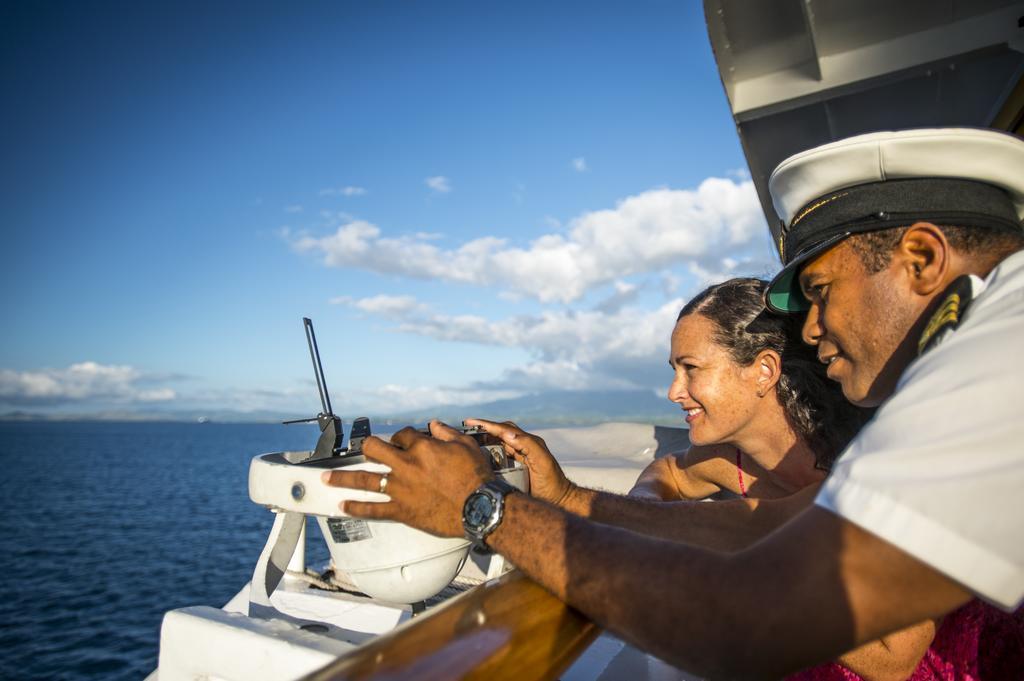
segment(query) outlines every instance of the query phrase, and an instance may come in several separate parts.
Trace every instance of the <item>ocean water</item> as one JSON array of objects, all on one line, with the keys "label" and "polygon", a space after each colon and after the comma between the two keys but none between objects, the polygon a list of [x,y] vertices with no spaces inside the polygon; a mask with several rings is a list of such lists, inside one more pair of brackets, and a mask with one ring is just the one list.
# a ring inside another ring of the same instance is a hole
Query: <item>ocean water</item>
[{"label": "ocean water", "polygon": [[[191,605],[223,606],[249,579],[273,521],[272,513],[247,499],[247,474],[250,458],[263,452],[313,448],[318,433],[315,427],[265,424],[199,424],[177,423],[26,422],[0,424],[0,554],[4,563],[0,585],[0,679],[141,679],[156,667],[161,619],[166,610]],[[309,540],[306,559],[312,564],[328,559],[325,545]],[[308,528],[311,539],[320,535],[315,526]]]}]

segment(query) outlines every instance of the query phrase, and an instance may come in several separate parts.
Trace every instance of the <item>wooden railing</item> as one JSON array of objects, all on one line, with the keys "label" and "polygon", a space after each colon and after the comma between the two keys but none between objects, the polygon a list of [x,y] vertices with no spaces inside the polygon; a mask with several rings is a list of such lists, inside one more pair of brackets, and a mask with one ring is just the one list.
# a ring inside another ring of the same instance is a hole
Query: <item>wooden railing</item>
[{"label": "wooden railing", "polygon": [[429,679],[448,680],[473,679],[530,681],[556,679],[600,635],[599,627],[516,570],[462,594],[387,634],[380,636],[307,677],[304,681]]}]

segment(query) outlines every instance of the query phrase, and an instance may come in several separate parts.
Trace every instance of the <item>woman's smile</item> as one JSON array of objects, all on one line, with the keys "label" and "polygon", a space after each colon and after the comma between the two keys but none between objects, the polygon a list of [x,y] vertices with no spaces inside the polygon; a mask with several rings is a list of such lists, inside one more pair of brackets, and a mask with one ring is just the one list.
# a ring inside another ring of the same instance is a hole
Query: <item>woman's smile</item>
[{"label": "woman's smile", "polygon": [[694,407],[696,408],[684,409],[687,415],[685,421],[690,424],[700,415],[704,413],[703,408],[699,407]]}]

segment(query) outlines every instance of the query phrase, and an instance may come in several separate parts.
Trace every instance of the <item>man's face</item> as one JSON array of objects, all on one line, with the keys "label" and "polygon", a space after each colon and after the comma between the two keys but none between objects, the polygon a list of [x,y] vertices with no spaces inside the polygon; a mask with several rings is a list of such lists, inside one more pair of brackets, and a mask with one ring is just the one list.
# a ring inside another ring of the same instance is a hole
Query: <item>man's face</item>
[{"label": "man's face", "polygon": [[804,266],[799,276],[800,285],[811,306],[803,328],[804,341],[817,346],[819,359],[828,365],[828,377],[841,383],[846,398],[859,406],[876,406],[892,394],[901,373],[914,356],[913,345],[907,337],[921,311],[920,304],[909,288],[898,258],[894,258],[888,267],[874,274],[867,273],[860,258],[847,241],[843,241]]}]

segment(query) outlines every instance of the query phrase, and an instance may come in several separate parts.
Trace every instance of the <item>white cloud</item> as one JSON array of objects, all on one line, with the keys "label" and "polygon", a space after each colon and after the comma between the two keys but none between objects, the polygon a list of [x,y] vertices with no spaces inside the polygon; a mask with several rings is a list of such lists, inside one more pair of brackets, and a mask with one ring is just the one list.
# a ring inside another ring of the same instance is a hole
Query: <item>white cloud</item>
[{"label": "white cloud", "polygon": [[539,392],[551,390],[633,390],[648,387],[638,383],[627,373],[614,374],[603,368],[601,363],[582,364],[568,360],[537,361],[506,370],[498,381],[473,384],[477,389],[494,388],[517,389],[523,393]]},{"label": "white cloud", "polygon": [[348,197],[361,196],[367,194],[368,190],[363,187],[350,185],[338,188],[327,188],[323,189],[318,193],[322,196],[343,196]]},{"label": "white cloud", "polygon": [[19,372],[7,369],[0,369],[0,402],[21,405],[41,405],[104,400],[119,402],[143,401],[148,402],[168,401],[176,398],[175,391],[167,387],[160,388],[144,387],[152,379],[131,366],[119,365],[104,365],[88,361],[70,365],[67,369],[45,369]]},{"label": "white cloud", "polygon": [[520,367],[515,367],[506,371],[501,380],[502,384],[518,387],[528,392],[539,392],[547,390],[584,390],[591,386],[589,379],[593,376],[593,372],[589,371],[578,363],[570,360],[557,360],[553,361],[540,361],[532,362]]},{"label": "white cloud", "polygon": [[329,300],[331,304],[345,305],[369,314],[374,314],[389,318],[400,318],[413,312],[425,312],[428,307],[420,303],[412,296],[405,295],[401,296],[381,295],[360,299],[356,299],[346,296],[339,297]]},{"label": "white cloud", "polygon": [[405,320],[397,328],[402,331],[437,339],[526,349],[544,361],[567,360],[584,364],[613,357],[648,356],[656,349],[667,347],[667,339],[683,301],[677,298],[653,310],[642,310],[626,307],[611,313],[599,311],[546,310],[535,316],[518,316],[496,321],[473,315],[431,315]]},{"label": "white cloud", "polygon": [[285,212],[290,213],[299,213],[303,211],[303,205],[294,204],[296,205],[290,205],[285,208]]},{"label": "white cloud", "polygon": [[148,402],[156,402],[167,401],[175,399],[177,395],[175,391],[169,388],[160,388],[149,390],[143,390],[136,393],[135,398],[141,401]]},{"label": "white cloud", "polygon": [[[497,320],[469,314],[454,315],[436,314],[427,306],[405,297],[376,296],[371,298],[342,300],[345,305],[394,321],[396,331],[444,341],[523,349],[534,358],[529,364],[507,371],[501,380],[480,387],[520,390],[650,387],[653,376],[663,380],[663,361],[668,352],[668,341],[683,299],[673,299],[654,309],[639,309],[622,305],[584,311],[548,310],[536,315],[523,315]],[[638,287],[621,282],[612,296],[629,297]]]},{"label": "white cloud", "polygon": [[444,176],[432,176],[425,178],[424,182],[427,186],[434,191],[440,193],[449,193],[452,189],[450,179]]},{"label": "white cloud", "polygon": [[[390,412],[442,403],[465,404],[495,398],[495,391],[530,391],[550,389],[652,389],[665,383],[669,337],[684,294],[711,281],[739,275],[767,275],[777,268],[752,183],[747,179],[709,178],[693,189],[657,188],[624,198],[609,208],[582,213],[562,225],[551,217],[548,231],[527,244],[487,235],[459,243],[439,242],[437,233],[388,234],[370,221],[349,219],[324,237],[293,233],[288,239],[295,250],[317,256],[327,267],[354,268],[414,279],[432,280],[494,288],[498,299],[510,301],[532,298],[557,307],[502,319],[470,314],[441,314],[410,295],[381,295],[362,298],[339,297],[330,301],[391,322],[391,330],[437,340],[525,350],[531,360],[492,379],[457,388],[394,387],[402,398]],[[383,389],[345,395],[359,405],[385,404],[399,398]],[[644,302],[662,295],[667,302],[653,309],[640,306],[642,292]]]},{"label": "white cloud", "polygon": [[[312,379],[302,379],[289,386],[260,386],[243,388],[220,385],[211,387],[204,386],[177,397],[177,404],[183,405],[187,404],[190,409],[211,411],[215,412],[224,410],[245,413],[269,411],[279,414],[282,418],[287,417],[309,416],[317,412],[320,406],[317,396],[317,387]],[[336,396],[332,393],[332,405]]]},{"label": "white cloud", "polygon": [[296,251],[318,254],[327,266],[364,269],[387,274],[500,288],[506,293],[530,296],[544,302],[572,302],[593,289],[622,278],[683,265],[698,274],[767,274],[777,268],[752,182],[710,177],[693,190],[657,188],[623,199],[612,208],[584,213],[571,220],[565,233],[548,233],[522,247],[512,246],[507,239],[485,235],[445,250],[416,236],[385,237],[376,225],[359,219],[340,226],[334,234],[322,237],[303,236],[290,240]]},{"label": "white cloud", "polygon": [[[509,387],[493,386],[430,386],[390,383],[371,387],[347,385],[344,390],[333,389],[331,393],[332,410],[344,420],[346,432],[354,417],[362,415],[389,415],[447,404],[455,405],[480,403],[498,399],[518,397],[525,392]],[[235,388],[219,388],[188,396],[201,408],[224,409],[241,412],[277,412],[283,416],[300,417],[314,414],[321,409],[317,397],[317,388],[313,380],[302,380],[289,387]],[[375,421],[374,426],[383,425]]]},{"label": "white cloud", "polygon": [[668,270],[661,273],[660,281],[663,294],[667,297],[675,296],[677,293],[682,282],[679,276]]},{"label": "white cloud", "polygon": [[634,284],[622,281],[616,281],[613,286],[614,290],[611,294],[597,304],[594,309],[604,313],[613,313],[618,311],[628,304],[636,300],[640,292],[640,287]]},{"label": "white cloud", "polygon": [[[546,310],[536,315],[522,315],[499,320],[490,320],[478,315],[449,315],[433,313],[428,306],[409,296],[392,296],[380,295],[361,299],[342,297],[330,301],[384,317],[390,317],[398,313],[407,315],[395,330],[442,340],[496,346],[524,348],[544,360],[570,360],[583,363],[612,356],[647,355],[666,344],[677,314],[684,301],[680,298],[668,301],[652,311],[622,306],[614,310]],[[620,282],[614,295],[628,295],[636,291],[636,286]]]},{"label": "white cloud", "polygon": [[[354,308],[368,310],[394,323],[393,331],[449,342],[522,349],[531,357],[526,364],[508,369],[498,379],[471,382],[464,390],[529,392],[542,390],[631,389],[653,389],[659,393],[668,381],[666,359],[669,354],[669,340],[684,298],[674,298],[650,310],[629,304],[600,306],[587,310],[557,309],[493,320],[474,314],[437,314],[424,304],[402,301],[402,314],[392,314],[387,305],[378,304],[375,298],[348,299],[344,302]],[[609,298],[632,296],[641,287],[619,282]],[[430,403],[424,391],[419,391],[426,406]],[[457,402],[447,396],[443,401]]]},{"label": "white cloud", "polygon": [[371,412],[391,414],[418,410],[443,405],[468,405],[521,396],[524,391],[505,388],[495,389],[487,387],[433,387],[387,384],[371,390],[356,390],[344,396],[345,403],[350,403],[355,408]]},{"label": "white cloud", "polygon": [[581,173],[590,170],[584,157],[578,157],[571,160],[570,165],[575,171]]},{"label": "white cloud", "polygon": [[[367,414],[372,419],[378,415],[390,415],[442,405],[468,405],[500,399],[520,397],[525,391],[509,386],[486,386],[410,385],[391,383],[369,387],[352,384],[346,385],[343,390],[331,383],[331,400],[333,412],[344,420],[346,433],[354,417]],[[320,410],[316,385],[312,379],[303,378],[285,386],[268,386],[244,388],[219,386],[179,397],[179,403],[187,400],[198,410],[228,410],[240,412],[271,412],[280,414],[282,418],[311,416]],[[384,425],[374,419],[374,426]],[[315,435],[311,435],[310,445],[315,439]]]}]

